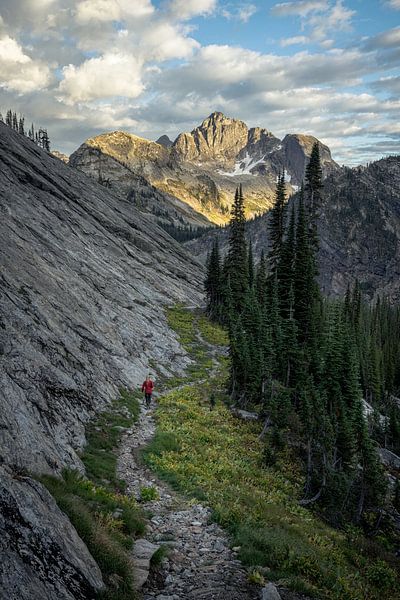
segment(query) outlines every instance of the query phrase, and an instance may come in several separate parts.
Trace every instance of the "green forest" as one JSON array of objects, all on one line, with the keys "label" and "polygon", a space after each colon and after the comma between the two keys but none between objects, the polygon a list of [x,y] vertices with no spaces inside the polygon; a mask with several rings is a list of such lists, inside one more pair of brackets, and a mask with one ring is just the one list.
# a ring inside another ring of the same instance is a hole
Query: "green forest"
[{"label": "green forest", "polygon": [[330,523],[339,527],[351,522],[374,534],[382,528],[390,529],[390,508],[400,504],[399,482],[389,482],[377,452],[380,446],[399,454],[400,446],[400,412],[396,397],[400,395],[400,309],[382,297],[369,304],[363,299],[358,282],[351,282],[344,298],[334,300],[322,297],[318,282],[317,258],[319,245],[317,224],[323,190],[319,148],[315,143],[305,175],[302,190],[288,201],[286,197],[284,172],[279,176],[269,226],[269,246],[255,264],[251,243],[246,241],[243,189],[237,189],[231,215],[229,247],[224,259],[216,240],[208,258],[205,286],[208,315],[215,321],[225,326],[229,334],[230,370],[228,389],[231,401],[241,408],[258,411],[264,420],[265,465],[272,466],[283,448],[290,448],[301,461],[304,477],[304,492],[300,504],[313,508]]}]

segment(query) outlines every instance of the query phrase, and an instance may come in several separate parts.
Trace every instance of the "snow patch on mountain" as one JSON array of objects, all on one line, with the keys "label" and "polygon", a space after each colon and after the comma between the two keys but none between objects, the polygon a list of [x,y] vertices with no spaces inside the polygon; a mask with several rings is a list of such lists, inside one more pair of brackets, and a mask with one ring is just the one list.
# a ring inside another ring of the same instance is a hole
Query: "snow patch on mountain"
[{"label": "snow patch on mountain", "polygon": [[251,171],[258,165],[265,162],[263,157],[260,159],[255,159],[246,152],[245,157],[239,161],[238,160],[235,164],[234,170],[230,172],[227,172],[219,170],[219,173],[229,177],[234,177],[240,175],[257,175]]}]

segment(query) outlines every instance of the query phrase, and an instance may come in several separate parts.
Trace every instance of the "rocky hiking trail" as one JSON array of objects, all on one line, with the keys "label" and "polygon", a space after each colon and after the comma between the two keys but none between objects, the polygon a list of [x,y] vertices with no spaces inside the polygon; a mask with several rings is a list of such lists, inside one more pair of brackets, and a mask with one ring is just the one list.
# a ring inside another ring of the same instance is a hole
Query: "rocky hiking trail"
[{"label": "rocky hiking trail", "polygon": [[[127,494],[139,498],[141,487],[156,487],[160,499],[146,503],[146,507],[153,515],[148,525],[147,542],[141,539],[135,543],[134,553],[136,565],[136,581],[143,584],[143,600],[170,600],[187,599],[210,600],[239,600],[260,598],[259,589],[248,581],[247,573],[229,546],[229,541],[224,531],[216,524],[210,522],[211,510],[198,503],[194,504],[180,496],[142,464],[139,457],[141,448],[145,447],[155,433],[155,423],[152,412],[142,405],[139,420],[124,436],[118,466],[118,475],[127,482]],[[150,558],[162,544],[169,548],[168,553],[155,577],[148,577]]]},{"label": "rocky hiking trail", "polygon": [[[153,399],[150,410],[141,402],[139,420],[123,435],[117,467],[118,476],[126,482],[126,494],[140,499],[141,489],[151,487],[157,489],[158,499],[146,502],[145,507],[152,515],[148,525],[146,539],[136,540],[133,552],[135,566],[135,580],[144,600],[195,600],[253,600],[261,598],[260,587],[250,583],[248,573],[237,558],[234,550],[230,548],[229,538],[222,528],[211,521],[211,509],[199,503],[188,500],[172,489],[143,464],[140,451],[150,442],[157,430],[154,415],[156,403]],[[213,364],[207,376],[212,377],[218,369],[217,353],[222,350],[205,341],[197,331],[196,337],[206,350]],[[157,569],[150,569],[150,559],[161,546],[167,546],[166,555]],[[169,389],[167,393],[186,387],[188,383]],[[274,600],[274,596],[264,593],[262,597]],[[192,385],[200,385],[205,380],[201,380]]]}]

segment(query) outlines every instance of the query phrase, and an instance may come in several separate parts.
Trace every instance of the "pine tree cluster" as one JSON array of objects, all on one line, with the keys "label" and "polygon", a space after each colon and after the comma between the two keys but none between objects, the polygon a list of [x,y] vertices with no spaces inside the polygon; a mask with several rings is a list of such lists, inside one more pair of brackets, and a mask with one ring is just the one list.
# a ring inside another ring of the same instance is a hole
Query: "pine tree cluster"
[{"label": "pine tree cluster", "polygon": [[50,152],[50,140],[46,129],[40,128],[36,131],[33,122],[27,133],[25,127],[25,117],[21,114],[18,118],[16,113],[9,109],[6,114],[5,120],[0,112],[0,121],[5,123],[8,126],[22,135],[26,136],[40,147],[49,152]]},{"label": "pine tree cluster", "polygon": [[[208,259],[205,287],[209,317],[227,326],[230,343],[230,368],[229,391],[232,401],[243,408],[257,406],[265,418],[266,462],[272,464],[283,444],[300,452],[304,463],[305,481],[303,505],[317,505],[331,523],[340,525],[348,521],[367,523],[366,515],[377,515],[387,499],[386,479],[378,457],[376,440],[397,451],[400,443],[400,413],[393,396],[400,391],[400,312],[381,300],[373,309],[362,302],[359,284],[341,301],[323,300],[317,281],[317,220],[322,194],[322,174],[318,147],[316,143],[306,170],[304,187],[287,208],[284,173],[279,176],[269,227],[270,247],[266,256],[263,252],[258,265],[254,264],[251,244],[247,244],[245,234],[244,200],[241,186],[237,190],[231,214],[229,250],[223,261],[216,239]],[[374,407],[372,424],[366,419],[363,395]]]},{"label": "pine tree cluster", "polygon": [[182,243],[198,238],[215,228],[214,226],[209,227],[193,226],[192,225],[186,226],[175,225],[174,223],[168,223],[161,220],[157,220],[157,224],[176,240]]}]

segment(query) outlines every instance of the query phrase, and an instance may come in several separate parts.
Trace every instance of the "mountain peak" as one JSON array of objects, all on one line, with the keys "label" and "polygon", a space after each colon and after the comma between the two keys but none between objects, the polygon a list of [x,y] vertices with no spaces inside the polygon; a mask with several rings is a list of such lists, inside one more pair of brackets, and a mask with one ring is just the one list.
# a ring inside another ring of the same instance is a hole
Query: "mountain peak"
[{"label": "mountain peak", "polygon": [[247,125],[241,120],[230,117],[219,111],[214,111],[205,119],[203,121],[200,126],[196,128],[193,131],[197,129],[203,129],[212,126],[223,126],[230,125],[234,123],[239,123],[247,129]]},{"label": "mountain peak", "polygon": [[180,134],[174,143],[174,150],[178,157],[184,160],[204,161],[208,162],[213,161],[220,165],[224,165],[233,161],[240,151],[247,143],[248,133],[247,125],[241,121],[227,117],[221,112],[216,111],[210,114],[201,124],[189,133]]},{"label": "mountain peak", "polygon": [[164,134],[157,139],[156,142],[157,143],[167,148],[171,147],[173,144],[173,143],[169,137],[168,135]]}]

